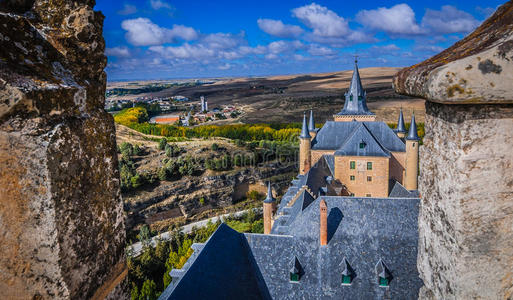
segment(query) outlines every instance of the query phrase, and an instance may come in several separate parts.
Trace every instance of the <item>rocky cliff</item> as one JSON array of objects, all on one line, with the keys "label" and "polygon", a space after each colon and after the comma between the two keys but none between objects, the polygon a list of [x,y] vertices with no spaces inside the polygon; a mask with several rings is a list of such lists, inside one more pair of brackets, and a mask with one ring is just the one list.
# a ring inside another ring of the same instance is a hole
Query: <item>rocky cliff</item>
[{"label": "rocky cliff", "polygon": [[425,285],[419,295],[421,299],[513,299],[513,173],[511,169],[513,165],[513,98],[513,2],[509,1],[470,35],[447,50],[419,64],[401,71],[393,80],[397,92],[426,98],[426,115],[424,145],[420,153],[420,174],[419,187],[422,197],[419,225],[419,241],[418,268]]},{"label": "rocky cliff", "polygon": [[126,271],[123,252],[125,239],[123,206],[120,195],[115,144],[115,131],[112,117],[103,110],[106,76],[104,70],[106,63],[102,33],[103,14],[93,11],[94,1],[7,0],[0,2],[0,234],[0,289],[4,299],[67,299],[112,298],[123,299],[123,279]]}]

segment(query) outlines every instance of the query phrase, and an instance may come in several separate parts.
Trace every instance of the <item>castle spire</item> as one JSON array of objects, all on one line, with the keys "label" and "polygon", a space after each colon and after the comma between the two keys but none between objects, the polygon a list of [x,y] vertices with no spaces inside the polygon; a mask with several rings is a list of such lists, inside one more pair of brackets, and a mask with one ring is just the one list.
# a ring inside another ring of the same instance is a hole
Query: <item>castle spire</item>
[{"label": "castle spire", "polygon": [[408,140],[416,140],[416,141],[420,140],[417,133],[417,127],[415,121],[415,117],[414,113],[412,113],[412,117],[410,127],[408,132],[408,136],[405,138]]},{"label": "castle spire", "polygon": [[271,203],[275,202],[275,199],[272,194],[272,189],[270,181],[269,180],[268,185],[267,196],[265,200],[264,199],[264,203]]},{"label": "castle spire", "polygon": [[355,119],[367,121],[375,121],[375,114],[371,112],[368,108],[366,104],[366,93],[363,88],[362,85],[356,58],[355,59],[354,68],[350,85],[348,90],[345,94],[345,100],[344,107],[341,112],[335,115],[335,121],[339,120],[346,121]]},{"label": "castle spire", "polygon": [[401,107],[399,116],[397,124],[396,132],[402,133],[406,133],[406,130],[404,120],[403,114],[402,107]]},{"label": "castle spire", "polygon": [[315,131],[315,123],[313,114],[313,110],[310,110],[309,126],[308,127],[309,131],[311,132]]},{"label": "castle spire", "polygon": [[300,135],[299,137],[304,139],[308,138],[309,140],[311,137],[308,129],[307,122],[306,113],[304,113],[302,126],[302,130]]}]

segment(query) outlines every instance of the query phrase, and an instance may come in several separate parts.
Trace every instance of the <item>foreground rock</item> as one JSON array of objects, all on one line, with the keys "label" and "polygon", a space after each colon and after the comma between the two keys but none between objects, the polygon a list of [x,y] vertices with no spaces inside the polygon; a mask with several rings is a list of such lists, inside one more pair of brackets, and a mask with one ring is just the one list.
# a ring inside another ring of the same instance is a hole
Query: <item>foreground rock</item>
[{"label": "foreground rock", "polygon": [[480,27],[463,39],[444,51],[419,64],[402,70],[394,78],[394,86],[397,92],[403,94],[422,97],[433,102],[444,103],[471,103],[475,104],[482,103],[513,103],[513,3],[509,1],[498,9],[496,13],[484,22]]},{"label": "foreground rock", "polygon": [[102,298],[123,299],[126,271],[123,252],[125,239],[123,206],[120,196],[113,120],[103,109],[106,76],[103,70],[106,63],[102,33],[103,15],[93,11],[94,1],[57,1],[37,0],[33,1],[0,1],[0,241],[0,288],[3,299],[79,299]]},{"label": "foreground rock", "polygon": [[419,220],[419,242],[418,269],[425,284],[420,293],[420,299],[513,299],[513,173],[511,169],[513,165],[513,78],[513,2],[510,1],[498,9],[496,13],[466,38],[440,54],[417,65],[403,70],[394,79],[395,88],[398,92],[427,98],[424,146],[420,154],[420,191],[423,198]]}]

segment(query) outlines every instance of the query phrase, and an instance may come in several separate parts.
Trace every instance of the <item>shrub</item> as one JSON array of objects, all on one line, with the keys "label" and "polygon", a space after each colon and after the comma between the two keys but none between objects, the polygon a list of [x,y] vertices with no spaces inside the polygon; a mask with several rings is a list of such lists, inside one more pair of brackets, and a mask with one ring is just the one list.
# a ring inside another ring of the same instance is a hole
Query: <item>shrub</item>
[{"label": "shrub", "polygon": [[167,143],[167,139],[163,138],[159,141],[158,148],[160,150],[165,150]]}]

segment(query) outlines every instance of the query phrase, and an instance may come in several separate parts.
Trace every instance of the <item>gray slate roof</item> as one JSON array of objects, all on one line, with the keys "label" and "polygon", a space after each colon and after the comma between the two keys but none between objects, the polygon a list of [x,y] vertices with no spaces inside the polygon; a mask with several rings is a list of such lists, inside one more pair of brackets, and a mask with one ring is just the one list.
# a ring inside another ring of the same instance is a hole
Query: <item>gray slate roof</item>
[{"label": "gray slate roof", "polygon": [[[377,142],[386,150],[390,152],[405,152],[405,144],[384,122],[340,122],[328,121],[319,131],[312,142],[312,150],[337,150],[341,148],[348,139],[352,137],[354,132],[363,124]],[[356,139],[363,137],[361,136],[355,136]]]},{"label": "gray slate roof", "polygon": [[[335,156],[369,156],[390,157],[390,152],[382,147],[377,139],[375,139],[367,128],[364,123],[359,123],[359,124],[353,132],[353,133],[339,149],[335,152]],[[360,146],[363,145],[363,148]]]}]

